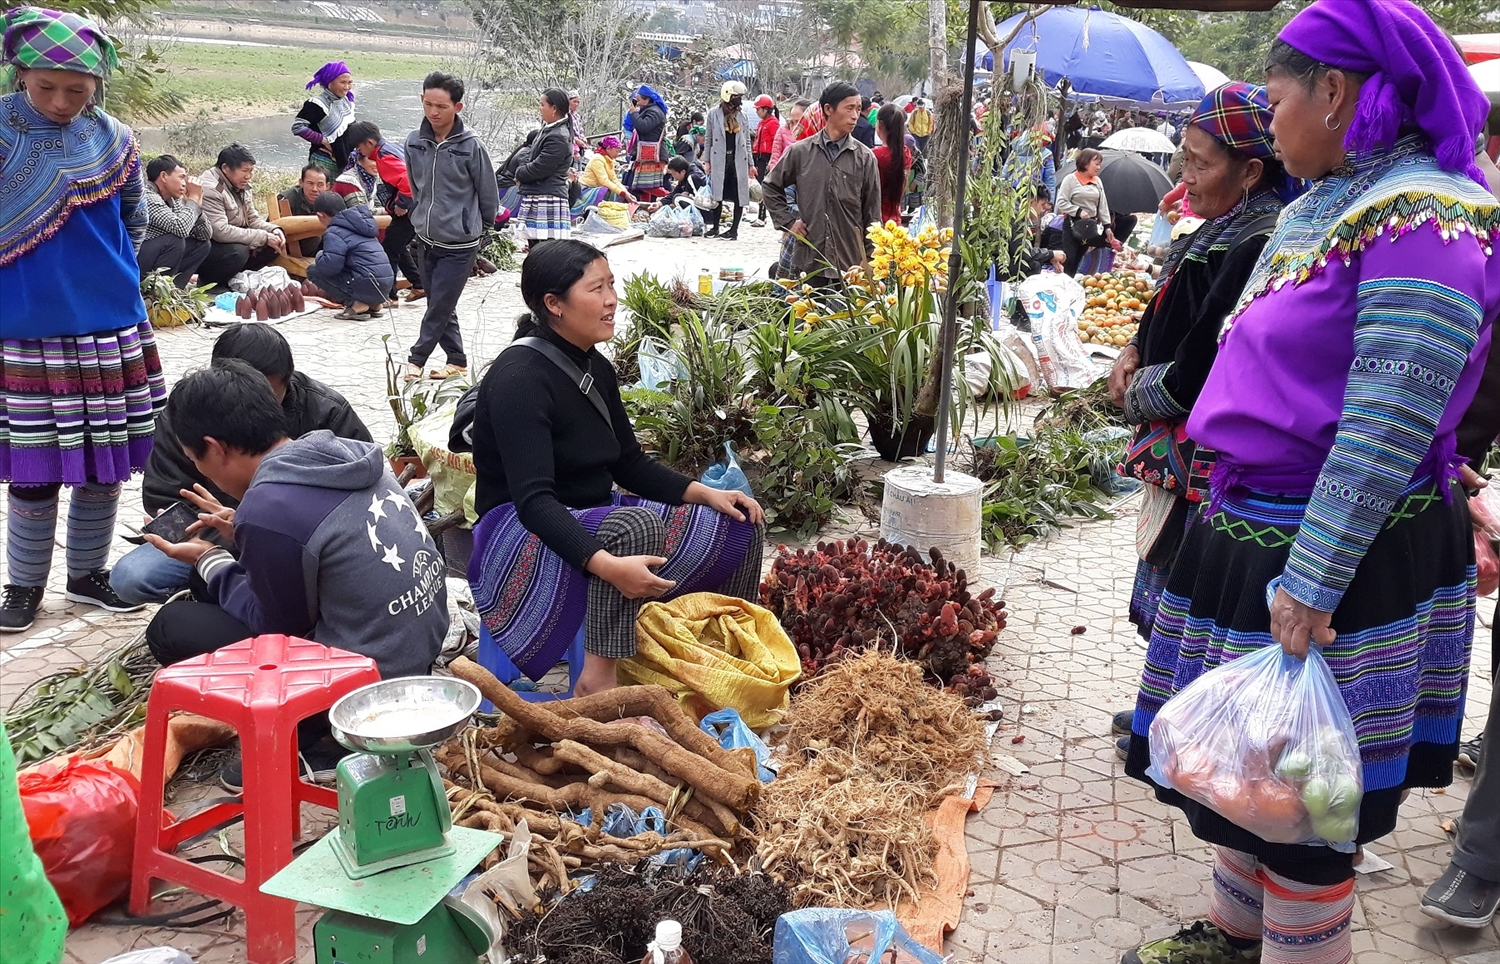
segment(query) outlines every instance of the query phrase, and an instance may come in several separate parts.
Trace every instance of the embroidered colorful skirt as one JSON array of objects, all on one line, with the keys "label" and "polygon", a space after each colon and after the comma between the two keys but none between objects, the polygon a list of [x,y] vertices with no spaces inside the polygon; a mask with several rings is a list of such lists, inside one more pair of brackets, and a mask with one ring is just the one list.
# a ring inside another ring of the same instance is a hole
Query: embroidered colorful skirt
[{"label": "embroidered colorful skirt", "polygon": [[[538,680],[562,658],[578,634],[587,614],[590,577],[550,551],[521,522],[511,502],[488,510],[474,528],[474,549],[467,572],[476,608],[491,638],[518,669]],[[656,573],[677,584],[662,600],[718,588],[728,581],[758,542],[756,528],[701,505],[672,506],[614,493],[610,505],[569,511],[590,534],[596,534],[607,516],[621,507],[642,507],[660,514],[666,529],[665,564]]]},{"label": "embroidered colorful skirt", "polygon": [[567,197],[547,196],[523,196],[516,217],[524,223],[524,236],[530,240],[564,239],[571,236],[572,220]]},{"label": "embroidered colorful skirt", "polygon": [[[1430,484],[1403,497],[1364,557],[1332,620],[1337,642],[1323,651],[1351,714],[1359,742],[1366,791],[1360,811],[1358,843],[1376,839],[1394,829],[1401,791],[1410,787],[1442,787],[1451,782],[1463,712],[1474,624],[1476,574],[1468,508],[1456,484],[1449,502]],[[1282,573],[1306,508],[1307,499],[1248,494],[1227,496],[1212,515],[1194,520],[1167,580],[1151,635],[1133,723],[1126,773],[1149,784],[1149,725],[1168,698],[1206,671],[1273,642],[1266,589]],[[1183,810],[1198,838],[1274,861],[1306,862],[1316,853],[1348,866],[1348,858],[1327,848],[1267,843],[1179,793],[1154,785],[1158,798]]]},{"label": "embroidered colorful skirt", "polygon": [[1129,619],[1137,628],[1142,638],[1149,640],[1152,628],[1170,572],[1170,566],[1155,566],[1142,559],[1138,564],[1128,611]]},{"label": "embroidered colorful skirt", "polygon": [[653,200],[660,195],[665,194],[665,174],[666,164],[661,155],[658,145],[648,145],[652,147],[658,147],[657,158],[653,160],[641,160],[639,148],[633,156],[632,167],[631,191],[641,201]]},{"label": "embroidered colorful skirt", "polygon": [[581,189],[578,201],[571,207],[571,214],[575,217],[583,217],[589,207],[594,206],[606,200],[610,200],[612,196],[608,188],[603,186],[596,187],[585,187]]},{"label": "embroidered colorful skirt", "polygon": [[5,339],[0,342],[0,480],[22,485],[66,484],[74,487],[92,481],[107,485],[128,480],[133,472],[143,468],[152,446],[155,416],[164,407],[167,393],[150,323],[144,322],[118,331],[38,339]]}]

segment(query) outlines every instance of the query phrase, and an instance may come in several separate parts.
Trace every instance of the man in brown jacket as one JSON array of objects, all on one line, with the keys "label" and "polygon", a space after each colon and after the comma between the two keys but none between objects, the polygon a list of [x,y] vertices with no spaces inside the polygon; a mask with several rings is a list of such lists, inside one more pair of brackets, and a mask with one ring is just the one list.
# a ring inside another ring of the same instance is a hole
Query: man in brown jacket
[{"label": "man in brown jacket", "polygon": [[[832,281],[835,274],[866,262],[872,249],[866,234],[867,226],[880,221],[880,190],[878,168],[873,152],[850,136],[860,116],[861,94],[849,83],[836,81],[825,88],[818,99],[827,122],[821,131],[790,146],[763,182],[764,205],[776,227],[793,235],[790,265],[797,275],[809,276],[813,283]],[[787,198],[787,187],[795,187],[795,211]]]},{"label": "man in brown jacket", "polygon": [[220,151],[215,168],[205,171],[198,179],[203,191],[200,205],[211,230],[211,249],[198,271],[200,283],[226,286],[237,272],[269,265],[286,247],[286,237],[255,208],[249,185],[257,162],[250,150],[239,144],[232,144]]}]

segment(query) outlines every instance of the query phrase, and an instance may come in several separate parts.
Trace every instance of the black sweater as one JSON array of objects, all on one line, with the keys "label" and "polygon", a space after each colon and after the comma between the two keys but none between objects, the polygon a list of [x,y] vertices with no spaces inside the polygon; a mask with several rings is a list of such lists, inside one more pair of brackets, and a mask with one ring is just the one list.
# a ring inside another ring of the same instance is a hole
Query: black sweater
[{"label": "black sweater", "polygon": [[581,570],[602,546],[567,510],[607,505],[615,482],[642,498],[679,505],[691,480],[654,461],[641,449],[620,397],[616,372],[596,348],[585,352],[549,331],[522,331],[543,337],[560,347],[582,371],[591,373],[610,413],[613,432],[587,397],[550,359],[528,348],[515,347],[503,352],[482,379],[475,416],[473,458],[477,473],[476,508],[481,516],[498,505],[513,501],[521,523],[567,563]]}]

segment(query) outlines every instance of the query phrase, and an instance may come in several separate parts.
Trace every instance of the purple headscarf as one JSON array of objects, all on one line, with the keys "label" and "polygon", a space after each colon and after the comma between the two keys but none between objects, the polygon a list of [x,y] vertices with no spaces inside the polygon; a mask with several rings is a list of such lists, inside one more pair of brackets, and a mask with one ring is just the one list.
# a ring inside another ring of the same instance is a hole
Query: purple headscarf
[{"label": "purple headscarf", "polygon": [[[310,82],[305,85],[305,89],[311,90],[315,86],[320,86],[327,89],[333,81],[344,74],[352,73],[344,61],[326,62],[313,76]],[[354,101],[354,93],[352,88],[346,96],[347,101]]]},{"label": "purple headscarf", "polygon": [[622,146],[620,139],[613,135],[606,135],[598,142],[598,150],[620,149]]},{"label": "purple headscarf", "polygon": [[1482,186],[1487,184],[1474,162],[1476,139],[1490,109],[1489,103],[1451,43],[1425,12],[1407,0],[1366,0],[1356,3],[1319,0],[1295,16],[1280,33],[1278,38],[1304,54],[1333,67],[1368,75],[1344,141],[1349,150],[1364,151],[1394,144],[1402,124],[1414,124],[1428,136],[1441,168],[1463,173]]}]

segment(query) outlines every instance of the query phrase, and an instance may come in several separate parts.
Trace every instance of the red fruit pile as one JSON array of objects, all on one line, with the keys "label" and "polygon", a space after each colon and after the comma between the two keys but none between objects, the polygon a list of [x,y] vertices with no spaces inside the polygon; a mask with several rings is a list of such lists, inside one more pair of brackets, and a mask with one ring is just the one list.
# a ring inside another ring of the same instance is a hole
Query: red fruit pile
[{"label": "red fruit pile", "polygon": [[251,289],[236,301],[235,310],[238,317],[246,320],[253,319],[263,321],[279,319],[302,311],[306,308],[303,287],[295,283],[276,287],[262,287]]},{"label": "red fruit pile", "polygon": [[760,592],[761,603],[777,616],[800,654],[805,680],[845,656],[880,646],[921,665],[928,682],[949,687],[973,706],[995,697],[996,691],[983,664],[1006,621],[1004,602],[995,600],[993,588],[972,596],[967,588],[967,576],[933,549],[931,564],[916,549],[879,541],[874,545],[854,539],[819,544],[815,550],[780,548]]}]

